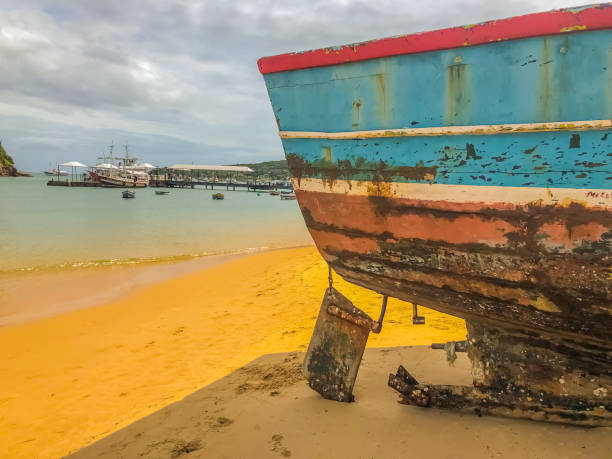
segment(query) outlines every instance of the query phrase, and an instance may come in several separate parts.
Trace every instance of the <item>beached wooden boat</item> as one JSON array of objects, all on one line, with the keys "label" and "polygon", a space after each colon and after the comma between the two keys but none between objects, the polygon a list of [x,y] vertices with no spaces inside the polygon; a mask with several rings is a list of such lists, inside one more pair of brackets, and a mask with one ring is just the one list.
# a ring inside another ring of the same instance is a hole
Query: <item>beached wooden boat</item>
[{"label": "beached wooden boat", "polygon": [[258,64],[266,83],[301,210],[316,245],[331,267],[347,280],[384,294],[465,318],[468,330],[468,353],[473,364],[474,388],[422,386],[402,368],[389,382],[401,390],[407,403],[594,425],[612,422],[612,87],[612,5],[599,4],[343,46],[262,58]]}]

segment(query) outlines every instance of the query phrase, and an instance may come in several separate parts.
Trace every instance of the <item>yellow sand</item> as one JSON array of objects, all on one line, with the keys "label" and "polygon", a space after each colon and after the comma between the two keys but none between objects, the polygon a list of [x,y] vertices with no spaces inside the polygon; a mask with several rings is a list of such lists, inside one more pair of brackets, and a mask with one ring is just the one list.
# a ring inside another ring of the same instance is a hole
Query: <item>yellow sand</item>
[{"label": "yellow sand", "polygon": [[[58,457],[74,451],[204,386],[263,354],[306,348],[327,282],[327,267],[313,247],[259,254],[147,287],[111,304],[76,311],[36,322],[0,329],[0,457]],[[412,326],[410,304],[390,300],[382,335],[370,335],[370,347],[420,344],[465,338],[464,321],[422,308],[428,325]],[[374,316],[378,315],[381,297],[375,293],[347,284],[336,278],[336,286],[357,305]]]}]

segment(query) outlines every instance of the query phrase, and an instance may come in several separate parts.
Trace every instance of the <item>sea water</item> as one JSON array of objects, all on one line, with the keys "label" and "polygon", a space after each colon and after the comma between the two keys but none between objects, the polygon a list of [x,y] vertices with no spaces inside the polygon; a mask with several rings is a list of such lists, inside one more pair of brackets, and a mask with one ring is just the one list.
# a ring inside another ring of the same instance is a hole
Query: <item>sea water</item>
[{"label": "sea water", "polygon": [[[155,195],[155,188],[136,189],[136,199],[122,199],[120,188],[81,188],[46,186],[48,178],[41,174],[30,178],[0,178],[0,272],[34,271],[57,268],[106,265],[179,260],[228,253],[239,253],[312,244],[296,201],[285,201],[266,192],[228,191],[222,187],[212,190],[199,187],[192,189],[167,189],[169,195]],[[220,192],[225,195],[225,200],[212,200],[212,194]]]}]

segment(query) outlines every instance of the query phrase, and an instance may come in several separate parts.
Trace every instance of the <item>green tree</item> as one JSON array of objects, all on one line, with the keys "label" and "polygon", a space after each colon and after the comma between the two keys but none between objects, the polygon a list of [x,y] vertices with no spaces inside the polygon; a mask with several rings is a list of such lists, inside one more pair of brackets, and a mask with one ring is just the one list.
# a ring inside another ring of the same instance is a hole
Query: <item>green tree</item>
[{"label": "green tree", "polygon": [[266,175],[270,177],[271,180],[284,180],[289,178],[289,172],[286,160],[281,160],[277,161],[268,161],[259,163],[255,163],[235,164],[237,166],[245,166],[251,168],[255,173],[255,175],[260,176]]},{"label": "green tree", "polygon": [[14,162],[11,156],[8,155],[2,145],[1,139],[0,141],[0,165],[10,169],[14,168]]}]

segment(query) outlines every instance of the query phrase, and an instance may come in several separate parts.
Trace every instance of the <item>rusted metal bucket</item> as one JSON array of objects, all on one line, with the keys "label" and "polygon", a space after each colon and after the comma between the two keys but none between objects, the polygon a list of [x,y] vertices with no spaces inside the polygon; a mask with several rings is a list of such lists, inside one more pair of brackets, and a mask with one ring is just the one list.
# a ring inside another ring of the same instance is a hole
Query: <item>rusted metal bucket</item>
[{"label": "rusted metal bucket", "polygon": [[386,296],[383,301],[383,309],[379,321],[374,321],[364,312],[355,307],[348,299],[330,285],[325,294],[306,355],[303,366],[303,371],[311,388],[327,399],[345,402],[352,402],[354,398],[352,391],[370,330],[378,334],[382,327],[382,320],[386,306]]}]

